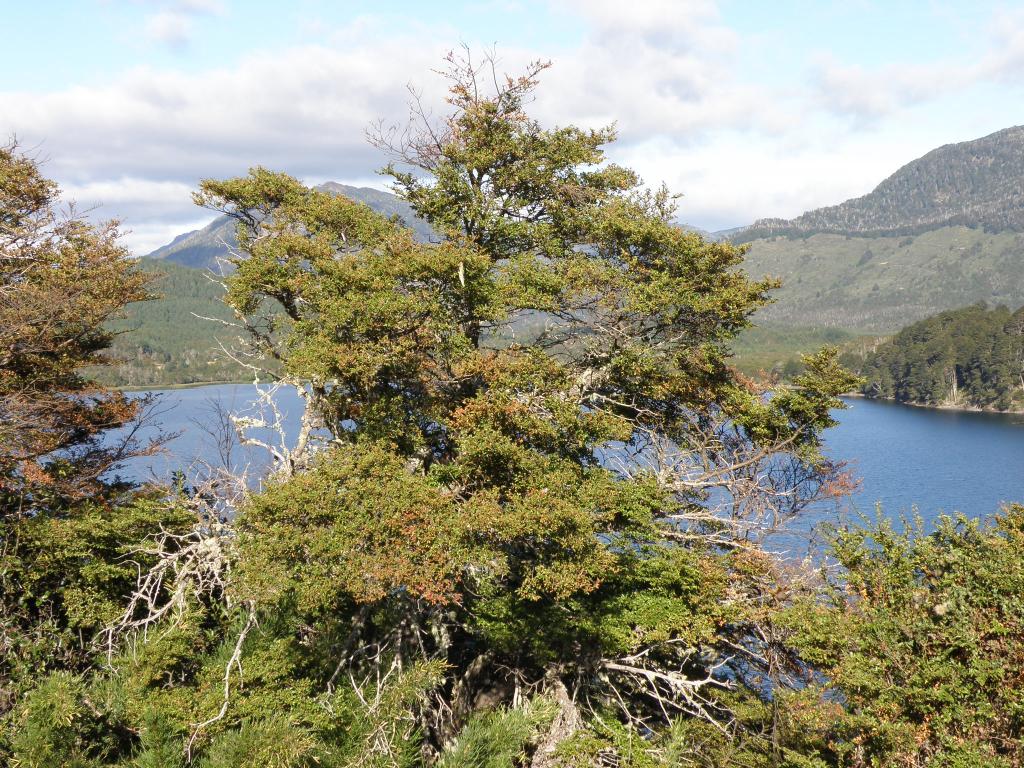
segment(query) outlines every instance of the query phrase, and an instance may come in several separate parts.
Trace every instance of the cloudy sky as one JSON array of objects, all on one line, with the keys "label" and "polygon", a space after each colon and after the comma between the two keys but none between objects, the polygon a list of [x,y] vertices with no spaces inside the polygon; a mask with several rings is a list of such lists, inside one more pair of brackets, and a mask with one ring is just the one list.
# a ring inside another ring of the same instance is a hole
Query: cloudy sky
[{"label": "cloudy sky", "polygon": [[874,0],[493,0],[489,2],[200,0],[4,0],[5,45],[0,50],[0,131],[45,161],[45,172],[60,182],[67,196],[99,217],[122,219],[128,245],[140,255],[210,220],[188,200],[199,179],[240,174],[257,164],[289,172],[313,184],[326,180],[381,187],[381,157],[365,143],[365,130],[375,119],[402,120],[410,85],[443,110],[443,83],[432,71],[446,51],[464,43],[476,50],[496,48],[502,68],[514,73],[525,61],[544,57],[555,64],[544,76],[534,112],[546,125],[617,123],[621,137],[609,152],[614,160],[635,167],[649,184],[665,183],[682,195],[680,219],[711,230],[742,225],[764,216],[788,216],[865,193],[902,164],[941,144],[975,138],[1024,121],[1024,2]]}]

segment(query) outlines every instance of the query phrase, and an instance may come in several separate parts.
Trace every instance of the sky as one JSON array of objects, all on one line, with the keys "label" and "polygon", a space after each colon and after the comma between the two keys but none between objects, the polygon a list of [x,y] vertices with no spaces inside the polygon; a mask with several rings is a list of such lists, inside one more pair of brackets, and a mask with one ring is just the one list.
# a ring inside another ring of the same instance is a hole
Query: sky
[{"label": "sky", "polygon": [[0,0],[5,33],[0,55],[0,141],[13,136],[88,217],[121,220],[127,246],[140,256],[213,218],[191,204],[190,194],[202,178],[239,176],[255,165],[286,171],[311,184],[328,181],[387,188],[377,171],[387,159],[365,141],[366,129],[379,120],[399,124],[407,118],[410,88],[443,115],[445,83],[435,71],[448,51],[465,45],[477,55],[493,50],[501,70],[516,75],[529,60],[550,60],[531,111],[545,125],[617,126],[619,138],[607,151],[613,161],[635,168],[650,187],[664,183],[680,197],[679,219],[711,231],[745,225],[761,217],[791,217],[865,193],[904,164],[940,145],[972,139],[1024,122],[1024,2],[740,0],[485,0],[481,2],[321,0]]}]

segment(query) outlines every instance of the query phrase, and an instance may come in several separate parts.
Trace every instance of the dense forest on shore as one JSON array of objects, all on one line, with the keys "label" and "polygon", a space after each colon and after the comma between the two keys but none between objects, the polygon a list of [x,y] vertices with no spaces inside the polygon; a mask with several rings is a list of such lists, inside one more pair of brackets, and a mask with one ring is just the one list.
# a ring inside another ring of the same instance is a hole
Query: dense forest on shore
[{"label": "dense forest on shore", "polygon": [[982,303],[941,313],[906,327],[868,356],[860,370],[866,381],[862,391],[870,396],[923,405],[1006,410],[1024,408],[1024,307],[1013,312],[1002,306],[989,309]]},{"label": "dense forest on shore", "polygon": [[[58,188],[14,145],[0,151],[0,763],[27,768],[830,768],[1020,768],[1024,760],[1024,506],[1009,505],[988,521],[943,517],[932,532],[883,520],[822,531],[828,566],[776,553],[769,541],[815,506],[842,500],[854,480],[820,450],[841,394],[860,384],[829,346],[804,358],[790,386],[775,393],[731,367],[733,345],[778,284],[746,275],[741,248],[680,230],[670,194],[645,190],[635,173],[605,160],[615,129],[544,128],[526,112],[547,63],[507,78],[467,53],[447,57],[448,113],[434,126],[372,136],[395,161],[385,170],[410,206],[444,238],[433,243],[365,206],[261,167],[240,178],[203,180],[195,201],[237,221],[238,250],[223,289],[245,360],[261,372],[263,416],[225,420],[225,441],[259,440],[273,459],[259,478],[226,462],[145,487],[116,479],[123,461],[161,448],[138,438],[151,403],[100,386],[89,374],[106,363],[126,308],[155,295],[153,276],[126,256],[116,225],[94,226],[60,209]],[[289,440],[273,395],[284,386],[299,394],[301,430]],[[559,321],[514,337],[516,324],[541,314]]]}]

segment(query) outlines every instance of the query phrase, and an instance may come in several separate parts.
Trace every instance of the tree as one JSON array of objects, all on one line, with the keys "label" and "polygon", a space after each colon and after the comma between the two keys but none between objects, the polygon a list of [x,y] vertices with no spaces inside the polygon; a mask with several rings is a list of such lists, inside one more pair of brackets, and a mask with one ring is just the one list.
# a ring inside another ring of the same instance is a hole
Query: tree
[{"label": "tree", "polygon": [[[90,666],[90,640],[105,622],[116,616],[135,583],[136,566],[121,559],[147,533],[174,516],[152,504],[128,505],[128,487],[107,475],[126,458],[148,448],[136,440],[138,417],[146,404],[95,386],[82,373],[83,367],[99,364],[112,337],[104,325],[130,302],[146,298],[146,278],[134,270],[113,223],[96,227],[59,210],[57,185],[42,176],[36,163],[10,145],[0,148],[0,724],[0,761],[12,726],[6,716],[49,671],[76,673]],[[108,433],[125,428],[119,440]]]},{"label": "tree", "polygon": [[131,267],[126,250],[118,244],[116,221],[96,228],[72,213],[64,214],[58,209],[58,186],[43,177],[35,163],[11,145],[0,149],[0,496],[6,513],[28,514],[55,494],[66,499],[89,497],[101,489],[100,477],[124,458],[134,446],[129,440],[115,448],[101,447],[96,436],[131,421],[138,408],[123,395],[95,388],[81,373],[83,367],[104,362],[103,353],[113,338],[104,325],[129,303],[147,298],[145,287],[148,278]]},{"label": "tree", "polygon": [[[728,366],[729,344],[775,283],[750,281],[740,269],[743,250],[682,231],[673,224],[674,200],[665,190],[645,192],[634,173],[603,161],[613,130],[544,129],[524,111],[545,64],[506,80],[454,56],[450,58],[451,114],[440,124],[376,137],[414,169],[387,168],[403,195],[444,240],[419,244],[403,226],[351,201],[309,189],[288,176],[254,168],[247,178],[203,182],[196,202],[239,220],[239,250],[227,294],[251,343],[248,360],[273,360],[262,374],[296,386],[308,404],[299,441],[280,457],[275,484],[243,506],[237,519],[238,557],[227,592],[252,622],[275,618],[281,648],[303,649],[302,686],[332,692],[347,684],[361,696],[388,697],[392,670],[435,669],[407,707],[431,762],[488,706],[516,706],[536,693],[555,704],[554,714],[532,748],[534,765],[551,764],[555,750],[614,751],[652,726],[665,736],[677,716],[771,752],[773,706],[762,681],[799,673],[763,605],[788,599],[784,568],[758,542],[809,504],[842,489],[842,472],[819,455],[818,436],[854,379],[837,365],[833,349],[811,357],[791,388],[770,396]],[[196,745],[210,744],[263,694],[251,686],[233,691]],[[363,746],[385,765],[408,733],[399,729]],[[325,750],[331,737],[312,724],[306,733]],[[234,647],[245,657],[244,633]]]}]

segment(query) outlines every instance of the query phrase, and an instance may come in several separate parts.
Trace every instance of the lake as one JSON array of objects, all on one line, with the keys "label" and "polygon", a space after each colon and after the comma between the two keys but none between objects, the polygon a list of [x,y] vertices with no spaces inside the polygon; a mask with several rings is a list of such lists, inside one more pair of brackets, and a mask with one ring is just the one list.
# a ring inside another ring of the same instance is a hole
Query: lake
[{"label": "lake", "polygon": [[[1007,501],[1024,501],[1024,416],[928,409],[850,397],[847,409],[834,413],[841,424],[826,433],[826,452],[832,459],[846,461],[862,487],[849,501],[854,511],[872,514],[877,503],[888,516],[897,516],[916,508],[927,521],[942,512],[962,512],[971,516],[989,516]],[[213,386],[159,391],[163,406],[160,421],[166,431],[183,433],[168,445],[168,454],[136,461],[125,472],[132,477],[164,476],[194,459],[215,455],[214,441],[207,432],[217,423],[211,404],[217,401],[235,411],[250,405],[255,395],[252,385],[217,385]],[[287,426],[292,435],[297,429],[298,398],[291,390],[283,391],[277,396],[282,410],[290,415]],[[259,451],[236,453],[235,463],[259,464],[264,458]]]},{"label": "lake", "polygon": [[1024,414],[981,413],[923,408],[860,398],[848,398],[848,409],[834,414],[841,424],[826,433],[827,455],[847,461],[863,485],[852,501],[860,511],[871,511],[878,502],[889,515],[907,512],[915,505],[926,520],[942,512],[962,512],[971,516],[985,516],[997,511],[1002,502],[1024,501]]}]

